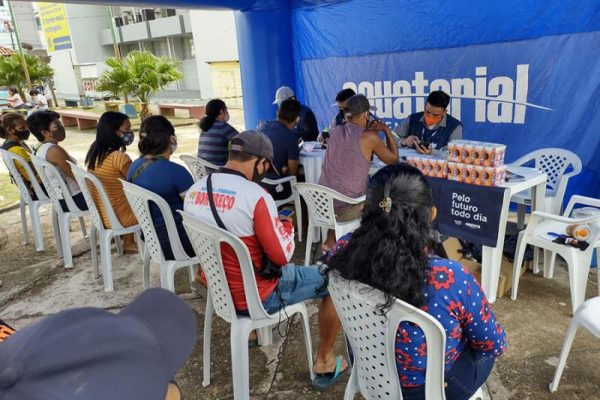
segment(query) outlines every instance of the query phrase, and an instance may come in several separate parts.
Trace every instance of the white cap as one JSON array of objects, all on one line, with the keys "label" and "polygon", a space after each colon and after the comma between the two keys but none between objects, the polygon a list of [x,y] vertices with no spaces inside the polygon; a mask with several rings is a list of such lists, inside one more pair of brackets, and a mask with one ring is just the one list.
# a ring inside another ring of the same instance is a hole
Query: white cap
[{"label": "white cap", "polygon": [[283,86],[276,90],[275,99],[272,104],[276,104],[278,105],[282,102],[296,95],[295,94],[294,92],[290,87],[286,86]]}]

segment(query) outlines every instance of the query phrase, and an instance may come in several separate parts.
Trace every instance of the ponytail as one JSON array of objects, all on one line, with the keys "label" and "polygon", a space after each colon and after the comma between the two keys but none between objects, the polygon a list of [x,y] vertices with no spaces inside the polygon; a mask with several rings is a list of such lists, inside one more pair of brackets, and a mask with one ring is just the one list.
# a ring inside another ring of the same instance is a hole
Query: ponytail
[{"label": "ponytail", "polygon": [[225,102],[219,99],[212,99],[206,104],[205,109],[205,116],[199,121],[199,126],[202,132],[206,132],[211,129],[221,111],[227,108]]}]

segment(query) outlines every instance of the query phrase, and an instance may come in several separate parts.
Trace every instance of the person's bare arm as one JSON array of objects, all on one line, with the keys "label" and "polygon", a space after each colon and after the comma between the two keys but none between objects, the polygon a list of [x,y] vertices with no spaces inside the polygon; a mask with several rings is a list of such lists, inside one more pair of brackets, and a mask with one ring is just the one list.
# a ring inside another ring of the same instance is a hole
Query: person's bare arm
[{"label": "person's bare arm", "polygon": [[299,166],[298,160],[288,160],[287,163],[287,175],[290,176],[297,176],[298,172]]},{"label": "person's bare arm", "polygon": [[[397,145],[394,139],[391,131],[387,125],[380,121],[378,121],[371,125],[371,127],[375,132],[367,137],[371,145],[372,152],[382,161],[386,164],[392,164],[399,161],[398,150]],[[376,133],[379,131],[383,131],[386,135],[386,139],[387,145],[382,141]]]},{"label": "person's bare arm", "polygon": [[72,171],[70,166],[67,162],[69,159],[68,153],[61,146],[55,145],[50,148],[47,153],[46,158],[47,161],[56,166],[67,176],[71,178],[75,179]]}]

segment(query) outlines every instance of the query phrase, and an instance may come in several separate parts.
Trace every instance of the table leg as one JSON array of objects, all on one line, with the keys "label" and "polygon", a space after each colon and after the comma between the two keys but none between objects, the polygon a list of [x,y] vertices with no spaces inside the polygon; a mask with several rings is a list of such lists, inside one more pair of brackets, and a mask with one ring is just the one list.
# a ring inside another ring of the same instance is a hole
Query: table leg
[{"label": "table leg", "polygon": [[482,264],[481,285],[489,303],[493,303],[496,299],[499,278],[500,274],[506,227],[511,195],[510,190],[505,190],[498,229],[498,239],[495,247],[483,246],[482,253]]},{"label": "table leg", "polygon": [[[545,200],[546,184],[545,182],[535,186],[531,191],[531,205],[532,211],[545,211]],[[544,271],[546,271],[546,267],[545,263],[549,256],[547,250],[543,250],[534,247],[533,273],[539,273],[540,258],[541,258],[544,263]],[[543,257],[540,257],[540,251],[543,251]]]}]

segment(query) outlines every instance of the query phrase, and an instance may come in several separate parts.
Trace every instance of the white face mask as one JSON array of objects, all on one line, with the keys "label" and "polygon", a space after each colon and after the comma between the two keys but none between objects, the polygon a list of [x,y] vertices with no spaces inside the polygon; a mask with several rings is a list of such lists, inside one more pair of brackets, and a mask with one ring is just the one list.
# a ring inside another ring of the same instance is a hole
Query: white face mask
[{"label": "white face mask", "polygon": [[177,143],[173,144],[171,144],[172,153],[176,153],[175,152],[177,148]]}]

